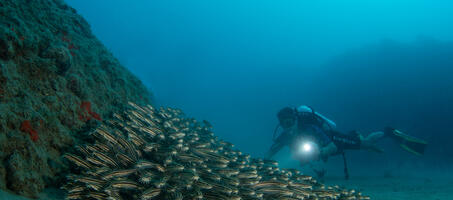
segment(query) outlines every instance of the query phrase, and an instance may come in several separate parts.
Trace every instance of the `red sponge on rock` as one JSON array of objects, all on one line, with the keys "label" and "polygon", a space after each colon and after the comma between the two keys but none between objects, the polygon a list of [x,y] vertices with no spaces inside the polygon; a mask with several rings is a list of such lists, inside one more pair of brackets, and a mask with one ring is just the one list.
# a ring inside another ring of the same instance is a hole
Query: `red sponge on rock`
[{"label": "red sponge on rock", "polygon": [[30,137],[31,137],[32,141],[36,142],[38,140],[39,136],[38,137],[38,132],[32,128],[31,122],[28,120],[24,120],[26,121],[23,121],[21,125],[20,130],[23,132],[29,133]]}]

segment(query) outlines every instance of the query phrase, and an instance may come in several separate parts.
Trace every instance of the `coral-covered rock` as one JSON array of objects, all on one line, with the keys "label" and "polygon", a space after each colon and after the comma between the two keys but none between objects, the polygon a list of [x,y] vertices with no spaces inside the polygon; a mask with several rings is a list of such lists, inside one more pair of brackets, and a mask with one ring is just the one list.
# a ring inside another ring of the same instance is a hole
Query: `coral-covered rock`
[{"label": "coral-covered rock", "polygon": [[53,47],[50,47],[44,51],[42,55],[40,55],[44,58],[47,58],[52,60],[54,65],[57,67],[57,74],[61,75],[68,71],[72,64],[72,58],[71,53],[69,49],[63,46],[57,46]]},{"label": "coral-covered rock", "polygon": [[2,37],[0,37],[0,58],[6,60],[11,59],[15,53],[14,51],[13,42],[13,37],[11,32],[11,28],[8,29],[8,27],[1,27],[0,30],[0,35],[2,35]]},{"label": "coral-covered rock", "polygon": [[[151,103],[149,92],[138,79],[122,66],[91,32],[89,24],[73,9],[60,0],[0,0],[0,161],[0,189],[7,190],[26,196],[34,197],[46,186],[59,184],[67,168],[62,159],[62,155],[72,147],[88,138],[86,132],[113,113],[123,110],[129,100],[143,105]],[[81,102],[90,102],[88,106],[81,108]],[[81,112],[85,118],[80,119]]]},{"label": "coral-covered rock", "polygon": [[22,156],[19,152],[14,152],[9,158],[6,163],[7,177],[8,182],[7,183],[7,187],[12,190],[17,191],[19,194],[34,197],[34,195],[41,191],[44,187],[43,179],[41,179],[39,174],[32,170],[30,170],[30,166],[25,165],[33,165],[30,159]]}]

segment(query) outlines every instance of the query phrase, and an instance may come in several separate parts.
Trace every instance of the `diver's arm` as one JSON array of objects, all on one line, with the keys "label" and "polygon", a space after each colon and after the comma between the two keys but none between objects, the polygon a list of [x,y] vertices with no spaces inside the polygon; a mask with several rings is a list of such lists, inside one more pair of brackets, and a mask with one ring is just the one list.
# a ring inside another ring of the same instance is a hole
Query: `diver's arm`
[{"label": "diver's arm", "polygon": [[287,128],[289,129],[285,129],[282,134],[281,134],[277,137],[272,145],[268,151],[265,156],[266,159],[270,159],[277,153],[286,145],[288,144],[291,139],[291,132],[294,130],[291,128]]},{"label": "diver's arm", "polygon": [[280,142],[276,141],[278,142],[274,142],[274,143],[270,148],[266,154],[265,157],[266,159],[270,159],[284,147],[284,144]]}]

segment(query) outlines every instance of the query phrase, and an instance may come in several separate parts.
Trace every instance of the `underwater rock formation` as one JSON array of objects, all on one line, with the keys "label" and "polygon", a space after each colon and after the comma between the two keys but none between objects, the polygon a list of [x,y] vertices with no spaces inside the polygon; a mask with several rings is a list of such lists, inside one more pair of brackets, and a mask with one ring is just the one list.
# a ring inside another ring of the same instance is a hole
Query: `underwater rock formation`
[{"label": "underwater rock formation", "polygon": [[67,167],[62,163],[62,155],[70,148],[84,139],[86,130],[114,113],[122,110],[129,100],[142,104],[150,104],[150,95],[142,83],[120,64],[92,33],[88,24],[74,9],[68,6],[61,0],[1,0],[0,6],[0,189],[9,190],[24,196],[35,197],[43,188],[52,184],[58,184]]},{"label": "underwater rock formation", "polygon": [[114,118],[103,123],[90,134],[94,140],[89,144],[77,146],[75,152],[66,154],[65,158],[73,164],[73,173],[67,176],[68,182],[63,188],[68,191],[66,199],[138,199],[142,200],[157,199],[210,199],[215,200],[232,199],[236,200],[245,199],[284,199],[288,200],[305,199],[323,199],[327,200],[340,199],[357,200],[370,198],[356,191],[344,189],[338,186],[326,187],[311,177],[293,169],[280,169],[276,161],[252,158],[248,155],[234,148],[233,144],[221,140],[214,135],[208,122],[199,123],[195,119],[186,117],[180,109],[166,108],[155,109],[151,106],[140,107],[133,103],[129,103],[131,109],[119,114],[114,114]]}]

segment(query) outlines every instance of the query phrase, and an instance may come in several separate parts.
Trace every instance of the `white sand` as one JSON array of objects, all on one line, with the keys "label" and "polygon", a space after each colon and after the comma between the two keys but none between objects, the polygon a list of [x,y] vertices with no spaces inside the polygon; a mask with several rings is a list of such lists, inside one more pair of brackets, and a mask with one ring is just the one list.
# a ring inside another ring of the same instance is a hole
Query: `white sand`
[{"label": "white sand", "polygon": [[353,177],[349,180],[345,180],[341,178],[332,178],[326,177],[324,184],[328,185],[337,184],[349,188],[356,189],[376,200],[453,200],[453,179],[445,178],[438,178],[434,179],[426,178],[409,178],[397,177],[393,178],[375,177]]}]

